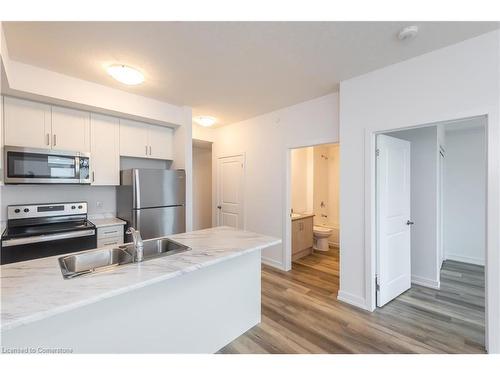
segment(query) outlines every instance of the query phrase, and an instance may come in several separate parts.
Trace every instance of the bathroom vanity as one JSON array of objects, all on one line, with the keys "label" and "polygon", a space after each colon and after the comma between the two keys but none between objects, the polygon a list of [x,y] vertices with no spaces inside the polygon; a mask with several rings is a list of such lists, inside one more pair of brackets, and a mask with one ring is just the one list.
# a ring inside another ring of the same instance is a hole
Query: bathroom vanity
[{"label": "bathroom vanity", "polygon": [[313,220],[314,214],[301,214],[294,213],[292,216],[292,261],[296,260],[312,253],[313,243]]}]

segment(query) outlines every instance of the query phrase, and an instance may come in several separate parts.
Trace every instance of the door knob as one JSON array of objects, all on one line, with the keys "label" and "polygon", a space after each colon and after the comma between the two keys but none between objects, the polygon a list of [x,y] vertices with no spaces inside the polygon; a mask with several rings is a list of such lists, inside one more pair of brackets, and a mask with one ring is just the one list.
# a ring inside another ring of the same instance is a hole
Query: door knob
[{"label": "door knob", "polygon": [[223,208],[219,205],[217,207],[217,209],[221,210],[219,209]]},{"label": "door knob", "polygon": [[414,225],[414,222],[409,220],[406,222],[406,225]]}]

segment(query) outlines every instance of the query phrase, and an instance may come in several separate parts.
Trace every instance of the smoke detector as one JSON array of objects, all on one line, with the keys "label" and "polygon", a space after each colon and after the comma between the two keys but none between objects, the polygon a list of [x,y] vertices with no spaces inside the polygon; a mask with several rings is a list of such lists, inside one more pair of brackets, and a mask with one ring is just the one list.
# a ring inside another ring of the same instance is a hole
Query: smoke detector
[{"label": "smoke detector", "polygon": [[418,26],[412,25],[414,26],[408,26],[402,29],[398,34],[398,39],[402,41],[404,40],[408,40],[412,39],[416,37],[418,33]]}]

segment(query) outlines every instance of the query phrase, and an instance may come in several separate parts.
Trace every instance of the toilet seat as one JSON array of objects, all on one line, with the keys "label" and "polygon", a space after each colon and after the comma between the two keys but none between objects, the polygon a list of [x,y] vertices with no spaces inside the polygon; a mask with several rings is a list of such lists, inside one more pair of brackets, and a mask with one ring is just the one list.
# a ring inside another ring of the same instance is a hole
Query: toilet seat
[{"label": "toilet seat", "polygon": [[328,235],[328,236],[332,234],[333,233],[333,229],[319,226],[313,226],[313,231],[315,234],[322,235]]}]

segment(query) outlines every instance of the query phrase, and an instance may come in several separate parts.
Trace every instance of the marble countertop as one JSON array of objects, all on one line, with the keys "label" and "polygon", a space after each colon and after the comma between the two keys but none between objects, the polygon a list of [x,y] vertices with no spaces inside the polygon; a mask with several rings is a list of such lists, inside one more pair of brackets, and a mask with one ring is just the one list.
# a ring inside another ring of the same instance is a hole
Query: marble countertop
[{"label": "marble countertop", "polygon": [[312,213],[293,213],[293,215],[299,215],[291,218],[292,221],[297,220],[308,218],[316,216]]},{"label": "marble countertop", "polygon": [[126,221],[124,221],[115,217],[111,217],[107,218],[94,218],[88,219],[98,228],[111,226],[120,225],[126,225]]},{"label": "marble countertop", "polygon": [[63,279],[58,262],[58,256],[51,257],[4,265],[0,266],[1,294],[1,307],[0,322],[2,331],[45,318],[152,284],[169,279],[260,249],[281,243],[281,239],[226,227],[218,227],[174,235],[168,237],[189,247],[193,250],[169,256],[121,266],[113,270],[67,280]]}]

